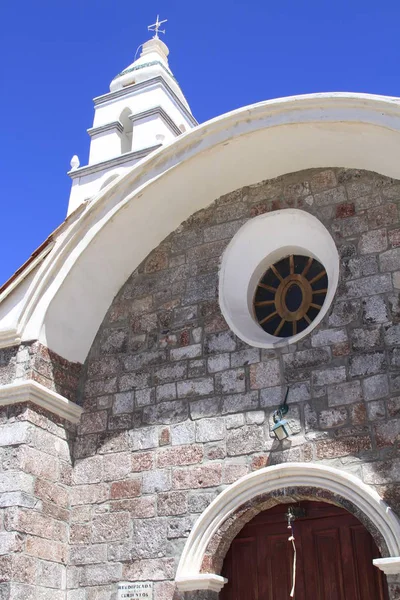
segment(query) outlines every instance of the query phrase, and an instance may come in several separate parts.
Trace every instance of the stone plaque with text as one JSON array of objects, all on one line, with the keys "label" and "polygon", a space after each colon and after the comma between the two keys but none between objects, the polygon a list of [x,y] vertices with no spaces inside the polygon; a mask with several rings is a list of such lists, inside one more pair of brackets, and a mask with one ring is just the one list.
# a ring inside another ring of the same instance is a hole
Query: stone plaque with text
[{"label": "stone plaque with text", "polygon": [[118,589],[117,600],[153,600],[153,582],[118,582]]}]

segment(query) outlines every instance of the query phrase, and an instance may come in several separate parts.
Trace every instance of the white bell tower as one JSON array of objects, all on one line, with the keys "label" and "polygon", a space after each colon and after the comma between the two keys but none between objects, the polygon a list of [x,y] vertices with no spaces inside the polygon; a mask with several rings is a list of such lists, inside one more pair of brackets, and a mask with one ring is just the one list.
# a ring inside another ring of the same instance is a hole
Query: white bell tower
[{"label": "white bell tower", "polygon": [[73,179],[68,210],[69,215],[84,201],[90,198],[118,176],[127,171],[130,167],[156,149],[172,140],[179,135],[198,125],[182,92],[169,67],[168,59],[169,49],[158,37],[159,27],[164,21],[160,22],[157,15],[157,22],[148,29],[155,32],[154,37],[142,45],[141,55],[110,82],[110,92],[94,99],[95,112],[93,126],[88,130],[91,140],[88,165],[80,166],[76,155],[71,162],[71,169],[68,174]]}]

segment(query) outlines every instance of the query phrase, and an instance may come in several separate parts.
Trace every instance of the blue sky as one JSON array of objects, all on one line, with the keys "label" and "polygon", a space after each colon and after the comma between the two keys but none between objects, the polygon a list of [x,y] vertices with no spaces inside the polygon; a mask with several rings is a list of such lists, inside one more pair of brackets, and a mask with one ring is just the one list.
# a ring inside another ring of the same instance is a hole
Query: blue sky
[{"label": "blue sky", "polygon": [[170,65],[190,104],[194,115],[201,122],[238,107],[275,97],[323,91],[355,91],[400,96],[399,66],[400,62],[400,3],[395,1],[347,0],[283,0],[279,2],[220,0],[193,2],[185,0],[147,0],[143,3],[132,0],[70,0],[63,2],[51,0],[16,0],[2,3],[0,46],[2,61],[0,70],[1,86],[0,104],[1,126],[0,171],[1,183],[0,283],[5,281],[65,217],[71,183],[66,174],[72,154],[78,154],[82,165],[87,164],[89,140],[86,130],[92,125],[93,113],[92,98],[106,92],[112,78],[132,61],[138,45],[148,39],[147,25],[153,22],[157,14],[168,19],[167,34],[163,38],[170,48]]}]

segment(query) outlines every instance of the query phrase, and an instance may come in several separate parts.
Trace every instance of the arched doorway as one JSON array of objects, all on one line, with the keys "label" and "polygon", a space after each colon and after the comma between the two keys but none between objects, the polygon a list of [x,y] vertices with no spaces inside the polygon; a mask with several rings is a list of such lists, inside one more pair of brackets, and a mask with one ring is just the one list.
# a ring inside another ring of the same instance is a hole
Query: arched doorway
[{"label": "arched doorway", "polygon": [[[382,572],[373,565],[373,560],[381,555],[370,533],[355,517],[343,509],[324,502],[302,501],[292,506],[296,515],[293,525],[296,549],[296,571],[295,600],[388,600],[387,581]],[[293,581],[293,564],[294,550],[289,538],[291,531],[288,527],[288,504],[280,504],[271,509],[260,513],[245,525],[233,541],[224,561],[222,575],[229,580],[220,593],[220,600],[289,600]]]}]

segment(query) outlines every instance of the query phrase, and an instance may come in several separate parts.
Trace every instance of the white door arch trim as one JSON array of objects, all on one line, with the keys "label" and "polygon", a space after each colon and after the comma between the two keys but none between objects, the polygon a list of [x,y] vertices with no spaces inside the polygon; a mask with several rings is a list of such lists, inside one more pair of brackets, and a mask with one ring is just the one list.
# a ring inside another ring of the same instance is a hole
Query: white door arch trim
[{"label": "white door arch trim", "polygon": [[178,567],[175,581],[181,591],[208,589],[216,591],[220,591],[226,581],[222,576],[211,573],[201,573],[201,567],[207,547],[213,536],[226,520],[231,515],[241,506],[253,498],[270,493],[282,488],[311,487],[330,491],[350,501],[376,526],[386,543],[390,557],[374,560],[374,564],[388,574],[400,573],[400,522],[388,505],[383,501],[377,492],[354,475],[338,469],[324,465],[304,463],[288,463],[264,468],[243,477],[228,487],[209,505],[196,522],[186,542]]}]

